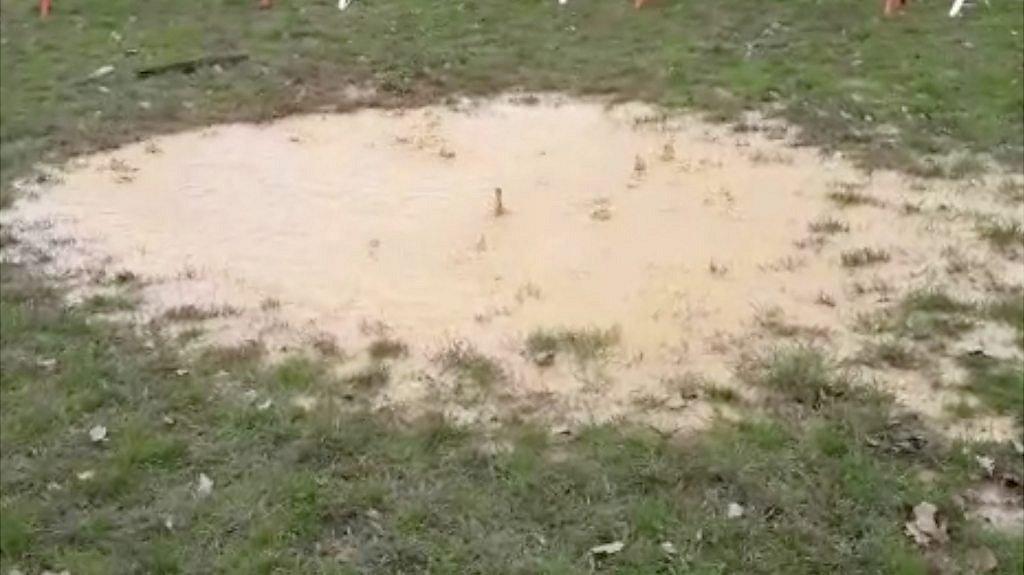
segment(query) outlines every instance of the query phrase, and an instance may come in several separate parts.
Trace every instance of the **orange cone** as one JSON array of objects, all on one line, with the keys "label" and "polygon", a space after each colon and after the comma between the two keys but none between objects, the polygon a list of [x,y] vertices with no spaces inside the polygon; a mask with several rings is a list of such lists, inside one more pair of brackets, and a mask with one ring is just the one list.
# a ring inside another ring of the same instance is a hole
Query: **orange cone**
[{"label": "orange cone", "polygon": [[39,5],[39,9],[40,17],[44,18],[48,17],[51,11],[52,5],[52,0],[40,0]]}]

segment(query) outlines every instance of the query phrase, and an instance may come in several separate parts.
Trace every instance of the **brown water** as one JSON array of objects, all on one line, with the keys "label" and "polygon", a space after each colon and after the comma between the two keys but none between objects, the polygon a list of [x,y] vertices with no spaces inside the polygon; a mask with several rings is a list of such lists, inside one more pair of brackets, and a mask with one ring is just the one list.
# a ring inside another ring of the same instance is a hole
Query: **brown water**
[{"label": "brown water", "polygon": [[[925,193],[895,174],[863,175],[841,160],[755,134],[738,134],[690,119],[662,120],[654,109],[636,105],[613,107],[546,96],[533,106],[499,98],[457,110],[435,107],[399,112],[368,110],[351,114],[299,116],[265,125],[230,125],[162,137],[78,161],[63,176],[60,184],[14,211],[18,221],[50,220],[92,252],[112,256],[116,264],[155,281],[149,292],[151,306],[230,304],[249,310],[224,331],[248,333],[269,314],[288,325],[331,334],[345,350],[359,350],[373,338],[367,325],[381,325],[413,348],[408,370],[388,391],[389,401],[408,402],[430,396],[430,357],[448,341],[465,340],[500,361],[511,377],[505,392],[511,396],[543,395],[588,418],[602,419],[630,411],[640,396],[665,394],[662,380],[690,370],[726,381],[737,351],[758,341],[758,321],[775,314],[825,337],[842,353],[857,342],[849,327],[857,314],[881,305],[888,292],[864,288],[885,284],[895,295],[908,287],[942,281],[969,291],[985,289],[983,275],[950,279],[942,253],[949,245],[988,260],[986,249],[973,239],[972,224],[953,218],[900,215],[903,202],[953,202],[965,210],[988,206],[987,200],[966,198],[959,184],[931,185]],[[621,341],[603,367],[598,389],[568,365],[540,370],[521,354],[524,337],[536,328],[617,328]],[[841,251],[868,246],[887,250],[892,258],[886,264],[851,270],[840,265]],[[879,200],[880,205],[841,209],[826,194],[846,186]],[[808,225],[829,216],[850,224],[850,230],[815,245]],[[987,274],[1003,281],[1019,281],[1012,264],[986,263]],[[667,416],[679,421],[708,417],[707,407]],[[272,312],[258,312],[259,303],[274,300],[282,305]],[[496,216],[494,190],[501,187],[504,213]]]}]

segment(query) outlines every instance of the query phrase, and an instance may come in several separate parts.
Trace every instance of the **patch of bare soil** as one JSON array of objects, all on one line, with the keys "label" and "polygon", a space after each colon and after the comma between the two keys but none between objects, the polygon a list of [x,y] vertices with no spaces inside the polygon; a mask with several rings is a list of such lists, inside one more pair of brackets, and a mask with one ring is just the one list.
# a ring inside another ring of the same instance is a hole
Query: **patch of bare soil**
[{"label": "patch of bare soil", "polygon": [[[385,336],[408,347],[391,362],[390,379],[374,396],[377,404],[394,408],[439,405],[470,420],[516,412],[578,422],[635,416],[664,429],[694,428],[715,415],[711,402],[679,386],[680,376],[690,373],[745,394],[730,374],[740,352],[789,339],[821,343],[842,357],[855,356],[864,338],[853,329],[859,318],[890,305],[910,289],[939,285],[969,299],[1024,282],[1018,254],[998,254],[977,235],[978,220],[1007,213],[991,181],[922,181],[891,173],[863,173],[838,156],[793,146],[786,128],[751,119],[755,130],[741,132],[689,118],[669,117],[650,107],[543,96],[468,102],[461,106],[294,117],[264,125],[227,125],[167,136],[76,160],[45,185],[24,185],[29,195],[4,215],[5,224],[20,240],[7,257],[23,257],[27,248],[46,253],[51,269],[63,273],[128,270],[143,281],[143,319],[158,318],[175,309],[235,311],[203,318],[207,343],[259,338],[276,348],[326,340],[349,354],[344,370],[361,370],[371,344]],[[878,378],[904,403],[935,417],[957,395],[916,372],[891,369]],[[489,360],[490,371],[470,371],[473,382],[490,384],[481,401],[465,402],[466,378],[439,359],[454,346]],[[538,330],[561,334],[568,344],[540,355],[526,351],[527,338]],[[576,354],[586,332],[608,334],[606,348]],[[983,434],[1003,436],[1009,427],[989,421]]]}]

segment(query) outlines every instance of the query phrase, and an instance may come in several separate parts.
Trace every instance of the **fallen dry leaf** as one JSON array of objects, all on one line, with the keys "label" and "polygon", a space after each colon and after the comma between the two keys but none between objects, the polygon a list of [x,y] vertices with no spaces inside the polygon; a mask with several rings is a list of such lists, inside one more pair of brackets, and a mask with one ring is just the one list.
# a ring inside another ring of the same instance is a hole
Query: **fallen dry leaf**
[{"label": "fallen dry leaf", "polygon": [[107,428],[102,425],[97,425],[92,427],[89,431],[89,436],[91,441],[95,443],[104,442],[107,438]]},{"label": "fallen dry leaf", "polygon": [[745,511],[743,506],[735,502],[731,502],[728,506],[726,514],[728,518],[733,519],[742,517],[744,515]]},{"label": "fallen dry leaf", "polygon": [[291,402],[293,406],[305,412],[310,412],[314,410],[317,405],[318,401],[315,397],[303,394],[293,397]]},{"label": "fallen dry leaf", "polygon": [[995,461],[993,458],[986,456],[979,455],[975,457],[975,459],[985,472],[988,477],[992,477],[995,471]]},{"label": "fallen dry leaf", "polygon": [[597,546],[590,549],[590,554],[597,556],[607,556],[619,553],[624,548],[624,544],[621,540]]},{"label": "fallen dry leaf", "polygon": [[913,508],[913,518],[905,524],[907,534],[919,545],[923,547],[935,544],[940,544],[948,542],[945,522],[936,518],[938,508],[930,502],[921,502]]},{"label": "fallen dry leaf", "polygon": [[198,478],[195,492],[198,498],[204,498],[212,494],[214,483],[205,473],[200,473]]}]

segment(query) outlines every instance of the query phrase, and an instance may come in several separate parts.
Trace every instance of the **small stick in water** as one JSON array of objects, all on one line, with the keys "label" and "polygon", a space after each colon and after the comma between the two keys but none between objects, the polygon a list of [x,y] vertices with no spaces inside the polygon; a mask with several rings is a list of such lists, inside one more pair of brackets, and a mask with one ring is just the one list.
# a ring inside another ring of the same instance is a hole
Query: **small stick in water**
[{"label": "small stick in water", "polygon": [[496,187],[494,191],[494,214],[497,218],[505,214],[505,211],[502,200],[502,190],[500,187]]}]

